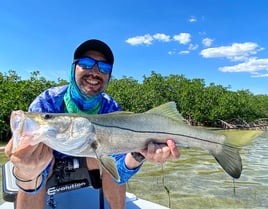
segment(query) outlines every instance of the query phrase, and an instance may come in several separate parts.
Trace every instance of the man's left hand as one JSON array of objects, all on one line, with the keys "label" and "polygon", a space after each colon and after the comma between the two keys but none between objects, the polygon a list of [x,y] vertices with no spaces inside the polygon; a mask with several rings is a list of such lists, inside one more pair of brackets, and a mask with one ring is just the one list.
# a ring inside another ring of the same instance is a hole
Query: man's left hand
[{"label": "man's left hand", "polygon": [[166,144],[163,144],[149,143],[147,149],[139,152],[148,160],[152,162],[164,163],[165,162],[170,159],[175,159],[179,158],[180,154],[178,149],[173,139],[167,139],[167,140]]}]

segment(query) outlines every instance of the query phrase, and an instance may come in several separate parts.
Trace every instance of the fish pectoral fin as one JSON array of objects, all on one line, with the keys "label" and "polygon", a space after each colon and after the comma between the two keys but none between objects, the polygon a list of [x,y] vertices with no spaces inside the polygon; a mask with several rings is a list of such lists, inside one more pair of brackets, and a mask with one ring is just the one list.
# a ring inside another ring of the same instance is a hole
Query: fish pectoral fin
[{"label": "fish pectoral fin", "polygon": [[104,155],[102,156],[101,156],[99,160],[101,164],[108,172],[109,173],[110,173],[115,180],[119,182],[120,180],[120,179],[116,166],[116,162],[114,158],[110,156]]}]

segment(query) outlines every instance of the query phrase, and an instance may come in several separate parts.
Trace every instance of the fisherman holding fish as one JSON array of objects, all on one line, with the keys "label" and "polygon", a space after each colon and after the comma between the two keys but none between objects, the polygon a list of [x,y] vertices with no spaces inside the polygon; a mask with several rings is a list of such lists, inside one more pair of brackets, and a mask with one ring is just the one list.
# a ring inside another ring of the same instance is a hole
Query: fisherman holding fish
[{"label": "fisherman holding fish", "polygon": [[[50,88],[41,93],[32,103],[29,108],[29,112],[58,113],[98,114],[103,114],[122,110],[115,100],[104,92],[108,84],[111,77],[114,60],[113,54],[109,46],[100,40],[92,39],[80,44],[75,51],[72,65],[69,85]],[[13,174],[20,189],[17,194],[16,205],[17,209],[33,208],[38,209],[45,209],[46,184],[48,179],[54,177],[56,162],[63,162],[71,157],[54,150],[42,143],[32,146],[27,146],[16,152],[12,152],[13,141],[13,137],[6,147],[5,151],[10,160],[14,165]],[[154,162],[163,163],[170,159],[175,159],[179,157],[179,152],[173,140],[167,137],[166,144],[149,143],[147,149],[129,153],[112,155],[116,162],[118,173],[120,178],[120,182],[116,182],[106,170],[102,169],[101,176],[103,193],[108,202],[110,209],[125,209],[125,195],[126,189],[125,182],[135,174],[140,168],[145,159]],[[84,164],[88,171],[99,169],[100,165],[96,159],[88,157],[83,159]],[[29,140],[30,135],[22,135],[23,141]]]}]

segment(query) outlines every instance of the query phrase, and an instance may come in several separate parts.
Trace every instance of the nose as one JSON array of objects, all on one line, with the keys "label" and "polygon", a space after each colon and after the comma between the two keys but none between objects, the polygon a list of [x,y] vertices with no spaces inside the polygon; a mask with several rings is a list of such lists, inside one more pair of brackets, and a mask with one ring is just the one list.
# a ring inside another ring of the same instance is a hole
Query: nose
[{"label": "nose", "polygon": [[97,63],[92,67],[91,71],[97,74],[99,74],[100,73],[99,68],[97,64]]}]

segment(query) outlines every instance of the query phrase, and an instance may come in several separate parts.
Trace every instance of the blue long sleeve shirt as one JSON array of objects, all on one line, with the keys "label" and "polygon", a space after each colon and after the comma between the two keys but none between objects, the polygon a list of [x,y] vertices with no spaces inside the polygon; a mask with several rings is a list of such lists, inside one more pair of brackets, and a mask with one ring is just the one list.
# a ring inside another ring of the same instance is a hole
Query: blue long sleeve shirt
[{"label": "blue long sleeve shirt", "polygon": [[[67,90],[67,85],[63,86],[61,86],[50,88],[46,90],[38,96],[35,99],[31,104],[29,108],[29,112],[35,112],[58,113],[64,113],[64,102],[63,98]],[[120,182],[117,183],[122,184],[124,183],[136,173],[140,168],[140,166],[135,169],[128,169],[125,164],[125,160],[126,154],[115,154],[113,155],[112,155],[116,161],[116,164],[117,168],[120,178]],[[99,114],[103,114],[112,112],[119,111],[122,109],[112,97],[105,93],[102,93],[102,103],[101,108],[99,112]],[[55,155],[60,153],[55,152]]]}]

